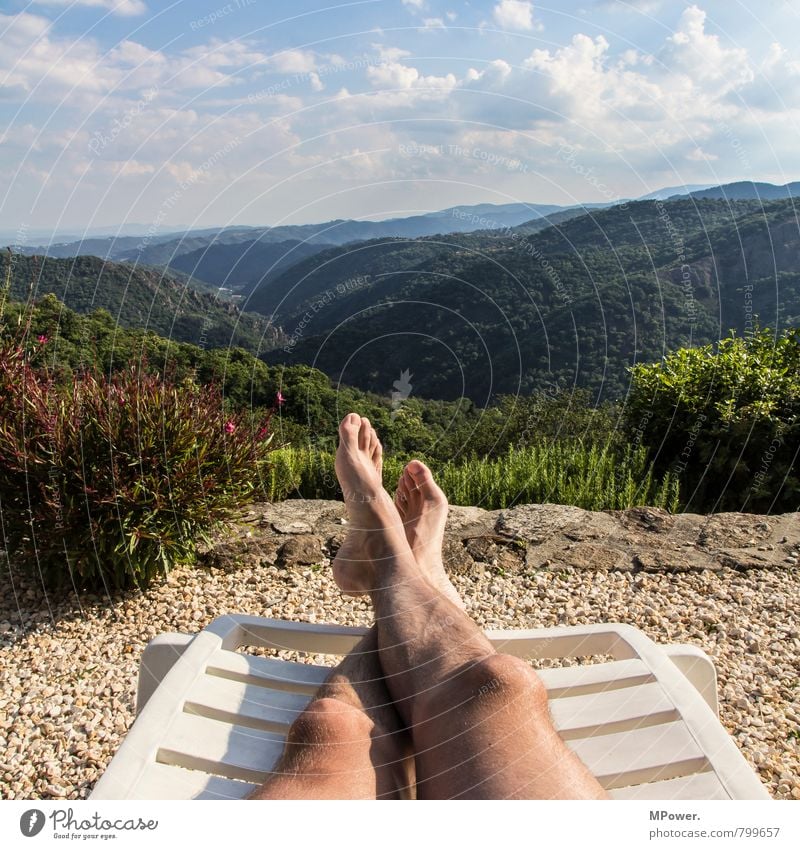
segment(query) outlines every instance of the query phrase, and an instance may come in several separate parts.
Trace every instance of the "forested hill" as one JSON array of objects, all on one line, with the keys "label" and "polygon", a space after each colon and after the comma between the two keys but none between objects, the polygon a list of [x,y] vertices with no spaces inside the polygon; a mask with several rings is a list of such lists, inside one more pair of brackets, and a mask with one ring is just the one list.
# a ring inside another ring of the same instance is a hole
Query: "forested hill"
[{"label": "forested hill", "polygon": [[800,324],[800,234],[793,201],[688,200],[626,203],[575,218],[532,234],[524,226],[511,230],[409,240],[374,240],[327,250],[297,264],[250,298],[249,306],[275,315],[291,342],[268,355],[271,362],[308,362],[346,383],[386,394],[404,371],[412,373],[410,391],[429,397],[454,398],[462,394],[481,404],[494,394],[579,385],[608,398],[624,398],[628,382],[627,368],[636,362],[658,360],[669,350],[717,341],[732,328],[742,333],[753,329],[757,317],[762,326],[781,327]]},{"label": "forested hill", "polygon": [[62,259],[14,254],[3,251],[0,255],[0,286],[4,285],[10,269],[10,298],[22,301],[36,300],[51,292],[70,309],[85,314],[104,308],[121,327],[149,330],[161,336],[207,348],[238,346],[254,352],[281,343],[281,332],[265,318],[253,313],[243,313],[234,305],[219,299],[213,294],[198,291],[173,275],[156,270],[115,263],[91,256]]}]

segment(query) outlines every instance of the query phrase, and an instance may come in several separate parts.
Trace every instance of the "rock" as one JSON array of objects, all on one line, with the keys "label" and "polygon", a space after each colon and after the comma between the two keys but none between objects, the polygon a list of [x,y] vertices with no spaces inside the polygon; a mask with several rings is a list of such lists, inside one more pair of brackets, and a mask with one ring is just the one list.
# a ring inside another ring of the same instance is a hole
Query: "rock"
[{"label": "rock", "polygon": [[633,564],[627,552],[607,546],[587,543],[580,543],[571,548],[565,558],[565,563],[578,569],[629,570],[633,568]]},{"label": "rock", "polygon": [[280,534],[310,534],[313,530],[312,525],[307,522],[300,520],[292,521],[274,521],[271,523],[274,531]]},{"label": "rock", "polygon": [[334,557],[343,543],[346,536],[346,531],[341,531],[328,537],[325,544],[328,553],[330,558]]},{"label": "rock", "polygon": [[513,542],[494,536],[479,536],[463,540],[463,547],[474,563],[484,564],[507,571],[517,572],[522,568],[525,562],[525,547]]},{"label": "rock", "polygon": [[297,565],[311,565],[320,563],[323,558],[322,545],[322,540],[317,536],[309,534],[298,534],[287,540],[278,551],[277,563],[279,567],[286,568]]},{"label": "rock", "polygon": [[633,557],[634,567],[643,571],[658,572],[683,572],[708,569],[717,570],[721,568],[720,564],[706,553],[684,547],[673,549],[646,549],[642,547]]},{"label": "rock", "polygon": [[771,559],[767,556],[751,550],[747,551],[740,549],[723,549],[718,552],[716,556],[718,561],[722,566],[726,566],[733,569],[761,569],[771,564]]},{"label": "rock", "polygon": [[704,521],[697,543],[702,547],[707,549],[730,548],[744,548],[754,546],[768,537],[771,531],[771,526],[760,518],[751,514],[729,513],[720,513],[709,517]]},{"label": "rock", "polygon": [[482,575],[485,570],[484,564],[475,562],[461,541],[448,536],[445,538],[443,548],[443,562],[448,573],[452,575]]},{"label": "rock", "polygon": [[456,536],[475,536],[493,531],[498,511],[491,512],[478,507],[469,506],[449,505],[446,525],[446,534]]},{"label": "rock", "polygon": [[622,511],[615,511],[615,515],[619,516],[620,523],[625,527],[634,530],[641,530],[649,533],[660,534],[669,532],[675,524],[675,518],[667,511],[659,508],[643,507],[637,507]]},{"label": "rock", "polygon": [[497,517],[495,528],[498,533],[517,539],[531,542],[538,545],[544,542],[553,535],[561,532],[564,528],[577,526],[586,519],[587,512],[578,507],[550,504],[539,504],[535,505],[524,505],[501,511]]}]

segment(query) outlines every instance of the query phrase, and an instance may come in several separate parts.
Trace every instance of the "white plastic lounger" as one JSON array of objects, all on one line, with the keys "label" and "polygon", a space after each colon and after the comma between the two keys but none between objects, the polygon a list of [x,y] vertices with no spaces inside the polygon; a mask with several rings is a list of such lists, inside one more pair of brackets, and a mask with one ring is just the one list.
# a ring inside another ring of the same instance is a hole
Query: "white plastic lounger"
[{"label": "white plastic lounger", "polygon": [[[96,799],[187,799],[242,798],[266,778],[281,753],[287,729],[331,670],[326,667],[239,653],[242,646],[338,655],[348,653],[366,629],[282,621],[239,615],[219,617],[197,635],[165,634],[152,641],[142,655],[136,721],[90,797]],[[550,697],[551,712],[558,731],[615,799],[758,799],[771,798],[717,718],[716,675],[712,663],[702,651],[690,645],[658,646],[636,628],[617,624],[516,631],[490,631],[486,634],[498,651],[526,658],[563,658],[608,655],[613,661],[540,670]]]}]

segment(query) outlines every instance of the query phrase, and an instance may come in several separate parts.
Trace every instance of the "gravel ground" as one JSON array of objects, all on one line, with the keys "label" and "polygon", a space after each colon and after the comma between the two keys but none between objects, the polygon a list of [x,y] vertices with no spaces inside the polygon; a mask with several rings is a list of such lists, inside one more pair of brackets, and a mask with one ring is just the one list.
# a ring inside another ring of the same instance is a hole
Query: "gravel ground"
[{"label": "gravel ground", "polygon": [[[370,620],[368,604],[341,596],[324,568],[179,569],[159,588],[109,599],[46,598],[32,580],[14,575],[13,592],[6,582],[0,612],[0,798],[77,799],[87,796],[132,723],[138,659],[149,638],[164,631],[194,632],[222,613],[243,612],[297,620],[366,625]],[[722,721],[775,798],[800,799],[800,571],[792,566],[784,570],[708,571],[678,574],[653,574],[610,571],[536,572],[525,575],[456,576],[454,580],[476,622],[485,627],[525,627],[617,621],[634,624],[658,642],[690,642],[702,647],[714,660],[718,671]]]}]

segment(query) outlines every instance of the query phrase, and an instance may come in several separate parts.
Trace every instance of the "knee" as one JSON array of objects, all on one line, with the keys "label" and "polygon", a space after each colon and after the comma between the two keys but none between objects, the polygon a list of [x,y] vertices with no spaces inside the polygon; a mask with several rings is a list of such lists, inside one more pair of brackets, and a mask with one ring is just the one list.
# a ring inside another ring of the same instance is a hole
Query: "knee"
[{"label": "knee", "polygon": [[326,697],[312,701],[292,724],[287,737],[288,742],[300,744],[311,743],[318,745],[329,745],[352,742],[368,737],[373,723],[363,711],[337,699]]},{"label": "knee", "polygon": [[534,714],[547,713],[547,694],[543,683],[533,669],[525,661],[509,655],[495,654],[466,664],[447,681],[435,686],[426,696],[425,713],[430,717],[434,715],[438,716],[450,710],[498,710],[506,706],[523,707]]},{"label": "knee", "polygon": [[521,699],[532,708],[541,708],[546,706],[547,702],[546,690],[542,681],[529,664],[519,658],[504,654],[494,654],[473,665],[465,674],[465,681],[471,695],[478,701],[493,700],[507,701]]}]

